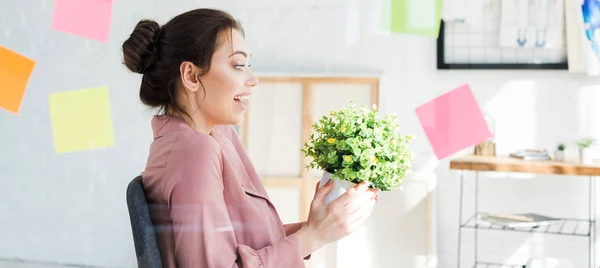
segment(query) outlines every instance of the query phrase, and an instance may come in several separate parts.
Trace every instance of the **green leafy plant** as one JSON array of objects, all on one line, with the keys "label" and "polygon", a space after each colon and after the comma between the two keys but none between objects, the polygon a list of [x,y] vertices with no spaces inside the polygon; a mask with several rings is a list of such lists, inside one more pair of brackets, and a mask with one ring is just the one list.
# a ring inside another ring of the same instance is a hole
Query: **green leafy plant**
[{"label": "green leafy plant", "polygon": [[333,174],[333,178],[349,181],[355,183],[368,182],[372,188],[377,188],[383,191],[387,191],[400,188],[405,178],[411,171],[411,166],[414,155],[408,144],[413,139],[413,135],[402,135],[396,132],[398,126],[396,114],[387,114],[382,118],[379,114],[375,105],[370,109],[364,106],[359,110],[356,109],[353,100],[349,100],[349,105],[322,117],[312,125],[313,132],[302,150],[305,156],[312,158],[306,169],[317,168]]},{"label": "green leafy plant", "polygon": [[566,147],[564,143],[560,143],[559,145],[558,143],[557,150],[559,151],[563,151],[567,148]]},{"label": "green leafy plant", "polygon": [[594,138],[589,137],[585,137],[576,142],[579,148],[579,149],[583,149],[591,147],[591,146],[596,144],[596,139]]}]

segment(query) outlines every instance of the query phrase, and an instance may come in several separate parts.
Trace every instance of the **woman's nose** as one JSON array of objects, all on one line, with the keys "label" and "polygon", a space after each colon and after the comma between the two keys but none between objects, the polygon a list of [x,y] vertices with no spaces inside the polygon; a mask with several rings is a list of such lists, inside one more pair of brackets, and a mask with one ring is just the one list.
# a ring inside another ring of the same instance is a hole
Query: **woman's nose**
[{"label": "woman's nose", "polygon": [[253,74],[251,74],[251,75],[246,81],[246,86],[249,87],[254,87],[258,85],[259,83],[259,81],[257,77]]}]

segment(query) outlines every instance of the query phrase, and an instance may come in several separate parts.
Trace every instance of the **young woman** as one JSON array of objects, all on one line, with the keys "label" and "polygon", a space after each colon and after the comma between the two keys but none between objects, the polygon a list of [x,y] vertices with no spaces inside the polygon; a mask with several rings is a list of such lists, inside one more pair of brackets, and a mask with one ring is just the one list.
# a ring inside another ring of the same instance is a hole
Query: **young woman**
[{"label": "young woman", "polygon": [[153,139],[146,168],[142,173],[144,186],[149,203],[156,208],[151,211],[164,267],[304,267],[303,260],[320,247],[350,234],[368,218],[377,200],[377,193],[360,184],[329,204],[323,204],[324,197],[331,188],[331,184],[317,189],[306,222],[287,224],[282,223],[232,125],[242,122],[247,102],[258,81],[249,66],[250,54],[241,25],[226,12],[209,9],[197,9],[178,15],[162,26],[151,20],[143,20],[138,23],[130,36],[123,44],[124,63],[131,71],[142,74],[140,97],[143,103],[161,111],[152,119]]}]

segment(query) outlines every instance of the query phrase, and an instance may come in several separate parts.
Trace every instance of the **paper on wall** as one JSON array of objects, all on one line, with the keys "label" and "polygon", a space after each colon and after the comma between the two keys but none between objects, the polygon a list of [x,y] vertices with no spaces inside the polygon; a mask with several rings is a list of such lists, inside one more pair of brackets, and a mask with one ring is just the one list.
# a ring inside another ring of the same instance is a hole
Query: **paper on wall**
[{"label": "paper on wall", "polygon": [[463,85],[422,105],[415,110],[422,127],[432,147],[434,152],[439,160],[466,148],[480,143],[492,137],[492,135],[488,127],[483,114],[468,85]]},{"label": "paper on wall", "polygon": [[55,0],[55,5],[52,29],[63,32],[107,43],[109,35],[113,0]]},{"label": "paper on wall", "polygon": [[[593,29],[590,21],[594,21],[598,22],[600,18],[596,18],[598,13],[589,14],[593,7],[590,0],[566,0],[565,4],[567,39],[567,47],[569,71],[573,73],[585,73],[589,76],[596,76],[600,75],[600,51],[598,50],[600,35],[598,29]],[[595,8],[600,9],[597,5]]]},{"label": "paper on wall", "polygon": [[0,108],[4,109],[18,115],[29,79],[36,62],[4,47],[0,46]]},{"label": "paper on wall", "polygon": [[107,87],[96,87],[92,88],[60,92],[51,94],[49,99],[50,115],[53,133],[55,149],[56,153],[63,153],[109,147],[114,145],[114,141],[113,126],[111,116],[109,100],[109,93]]},{"label": "paper on wall", "polygon": [[382,20],[382,27],[386,30],[396,33],[401,33],[428,36],[437,38],[439,34],[439,29],[441,21],[441,16],[443,5],[443,0],[384,0]]}]

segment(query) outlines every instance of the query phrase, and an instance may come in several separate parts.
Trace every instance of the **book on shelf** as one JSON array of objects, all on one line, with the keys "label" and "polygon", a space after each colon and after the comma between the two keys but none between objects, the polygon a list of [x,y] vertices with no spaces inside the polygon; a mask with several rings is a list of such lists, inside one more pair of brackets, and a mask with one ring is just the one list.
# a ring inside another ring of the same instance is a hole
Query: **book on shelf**
[{"label": "book on shelf", "polygon": [[487,213],[489,214],[484,214],[481,220],[494,224],[511,228],[532,228],[544,226],[554,224],[561,223],[563,220],[559,218],[555,218],[533,213],[513,214],[497,214]]},{"label": "book on shelf", "polygon": [[510,153],[509,156],[515,158],[521,159],[524,160],[547,160],[552,159],[547,151],[548,150],[546,150],[524,149],[526,150],[519,150],[515,152]]}]

